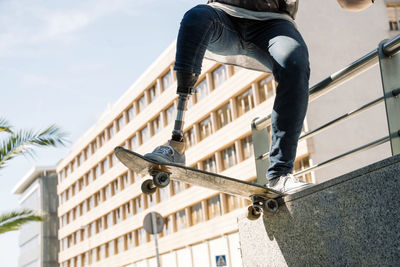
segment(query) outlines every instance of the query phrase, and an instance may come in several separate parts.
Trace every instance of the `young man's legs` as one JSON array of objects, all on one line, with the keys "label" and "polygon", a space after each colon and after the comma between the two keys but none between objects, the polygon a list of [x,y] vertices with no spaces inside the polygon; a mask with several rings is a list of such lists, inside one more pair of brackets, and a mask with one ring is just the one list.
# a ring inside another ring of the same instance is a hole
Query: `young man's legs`
[{"label": "young man's legs", "polygon": [[279,188],[280,191],[285,191],[288,187],[303,186],[305,185],[299,182],[292,176],[286,176],[292,172],[297,148],[298,138],[301,132],[308,105],[308,101],[309,79],[310,73],[307,47],[302,37],[292,23],[282,20],[277,20],[266,23],[266,29],[262,31],[262,25],[254,26],[253,32],[250,33],[251,41],[259,48],[267,52],[270,58],[271,63],[274,76],[278,84],[276,91],[276,96],[272,112],[271,123],[271,139],[270,166],[268,170],[268,179],[272,185],[278,182],[278,177],[284,177],[283,184],[279,185],[287,188]]},{"label": "young man's legs", "polygon": [[228,16],[223,12],[215,9],[207,5],[199,5],[187,11],[183,18],[178,35],[175,66],[177,81],[177,94],[179,95],[178,102],[177,115],[171,140],[170,139],[167,146],[159,146],[151,153],[146,154],[145,157],[164,162],[171,162],[181,164],[185,164],[183,135],[184,115],[186,108],[188,99],[193,90],[193,88],[201,71],[202,62],[207,48],[210,43],[223,42],[228,52],[230,44],[234,45],[239,42],[237,33]]}]

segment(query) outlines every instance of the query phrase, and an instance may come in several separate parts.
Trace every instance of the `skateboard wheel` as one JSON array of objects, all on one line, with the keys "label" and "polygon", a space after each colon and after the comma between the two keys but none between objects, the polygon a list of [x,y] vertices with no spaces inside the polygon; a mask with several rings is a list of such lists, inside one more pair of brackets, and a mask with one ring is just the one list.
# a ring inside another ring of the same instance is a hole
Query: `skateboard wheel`
[{"label": "skateboard wheel", "polygon": [[279,205],[277,200],[273,199],[269,199],[265,201],[265,210],[269,213],[275,214],[278,210]]},{"label": "skateboard wheel", "polygon": [[151,179],[147,179],[149,180],[146,180],[142,183],[141,188],[142,192],[145,194],[151,194],[155,193],[156,189],[156,187]]},{"label": "skateboard wheel", "polygon": [[257,220],[261,215],[261,211],[259,207],[255,206],[250,206],[248,207],[248,211],[247,218],[250,220]]},{"label": "skateboard wheel", "polygon": [[170,174],[165,172],[157,172],[153,177],[153,181],[155,185],[156,186],[160,188],[164,188],[164,187],[168,186],[168,185],[170,181]]}]

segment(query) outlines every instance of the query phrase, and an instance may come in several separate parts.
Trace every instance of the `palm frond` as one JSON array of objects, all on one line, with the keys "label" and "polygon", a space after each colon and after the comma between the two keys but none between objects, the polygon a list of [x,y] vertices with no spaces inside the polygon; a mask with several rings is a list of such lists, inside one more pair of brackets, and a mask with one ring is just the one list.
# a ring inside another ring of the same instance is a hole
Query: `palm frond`
[{"label": "palm frond", "polygon": [[1,142],[0,151],[0,169],[4,167],[6,162],[21,154],[26,154],[34,158],[34,147],[52,146],[56,147],[60,145],[65,145],[66,141],[66,134],[59,129],[56,125],[52,125],[41,132],[35,132],[31,130],[21,130],[17,132],[12,134]]},{"label": "palm frond", "polygon": [[0,118],[0,132],[5,132],[12,133],[11,127],[12,128],[11,124],[5,119],[4,118]]},{"label": "palm frond", "polygon": [[17,211],[13,211],[1,214],[0,215],[0,234],[11,231],[19,230],[21,226],[30,222],[35,222],[44,221],[45,217],[37,214],[36,212],[32,210],[24,209],[25,210]]}]

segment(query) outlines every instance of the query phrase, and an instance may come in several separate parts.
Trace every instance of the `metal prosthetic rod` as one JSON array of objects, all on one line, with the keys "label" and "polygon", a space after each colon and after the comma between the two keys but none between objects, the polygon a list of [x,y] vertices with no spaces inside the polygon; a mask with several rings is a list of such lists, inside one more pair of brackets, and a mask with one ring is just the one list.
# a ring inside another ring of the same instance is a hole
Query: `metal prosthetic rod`
[{"label": "metal prosthetic rod", "polygon": [[187,109],[187,103],[191,94],[194,92],[193,88],[198,79],[198,75],[193,73],[181,72],[176,72],[177,80],[177,85],[178,83],[177,94],[179,95],[178,100],[177,114],[172,135],[172,140],[179,142],[183,142],[184,140],[183,136],[184,116]]},{"label": "metal prosthetic rod", "polygon": [[178,101],[177,114],[172,135],[172,140],[180,142],[183,142],[183,136],[184,116],[187,109],[187,103],[189,99],[190,95],[186,94],[179,94]]}]

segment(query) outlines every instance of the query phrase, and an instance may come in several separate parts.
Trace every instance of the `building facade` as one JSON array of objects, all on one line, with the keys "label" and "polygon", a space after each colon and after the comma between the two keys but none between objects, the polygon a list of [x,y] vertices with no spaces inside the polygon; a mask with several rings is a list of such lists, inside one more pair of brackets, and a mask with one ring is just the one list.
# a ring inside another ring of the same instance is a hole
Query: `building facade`
[{"label": "building facade", "polygon": [[20,255],[18,262],[18,267],[54,267],[59,266],[58,260],[59,244],[57,234],[59,226],[57,212],[58,205],[57,186],[58,179],[55,167],[35,167],[17,184],[12,193],[21,195],[19,202],[22,208],[38,211],[46,216],[45,222],[35,222],[22,226],[20,231],[19,238]]},{"label": "building facade", "polygon": [[[59,237],[60,243],[59,263],[63,266],[156,266],[155,250],[152,236],[148,235],[143,228],[143,219],[150,211],[157,211],[165,218],[166,224],[158,239],[161,262],[162,266],[216,266],[216,259],[225,259],[228,266],[242,266],[236,217],[245,213],[249,203],[243,199],[202,188],[175,182],[151,195],[143,195],[139,186],[147,178],[131,172],[119,162],[113,154],[114,147],[123,146],[142,154],[149,152],[169,139],[173,128],[177,103],[176,80],[173,70],[175,44],[172,44],[129,89],[73,147],[70,153],[56,165],[59,178],[58,192],[60,204],[58,211],[60,223]],[[272,109],[276,87],[276,83],[270,74],[252,71],[205,60],[202,73],[196,86],[197,93],[191,97],[185,121],[186,158],[188,166],[248,181],[256,180],[250,123],[254,118],[267,115]],[[315,83],[348,64],[376,47],[379,42],[393,34],[385,2],[379,2],[373,7],[362,13],[350,13],[342,11],[334,0],[318,7],[319,0],[302,2],[297,22],[309,46],[312,73],[311,84]],[[303,131],[315,128],[331,116],[339,115],[349,108],[381,93],[378,70],[374,68],[360,81],[346,85],[311,103]],[[345,124],[324,135],[320,135],[299,143],[295,167],[296,171],[322,161],[333,153],[351,148],[353,144],[354,129]],[[332,166],[325,170],[307,174],[300,178],[309,182],[320,182],[387,156],[386,146],[382,146],[359,159]],[[377,128],[367,134],[355,136],[359,142],[367,142],[371,135],[382,135],[386,129],[380,122],[384,116],[384,110],[380,107],[371,114],[364,115],[351,122],[352,127],[363,130],[363,118],[367,117]],[[370,22],[372,16],[375,23],[368,28],[368,33],[361,32]]]}]

